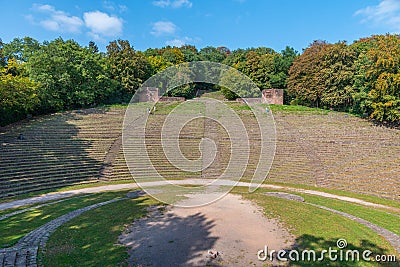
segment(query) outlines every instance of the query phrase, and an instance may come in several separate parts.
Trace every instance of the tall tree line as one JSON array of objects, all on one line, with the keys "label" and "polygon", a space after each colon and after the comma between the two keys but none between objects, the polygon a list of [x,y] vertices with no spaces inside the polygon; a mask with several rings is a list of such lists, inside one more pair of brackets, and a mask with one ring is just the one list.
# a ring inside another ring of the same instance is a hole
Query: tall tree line
[{"label": "tall tree line", "polygon": [[339,42],[335,44],[331,44],[321,41],[315,41],[298,57],[294,61],[289,71],[288,84],[288,94],[291,99],[291,103],[350,112],[373,119],[380,122],[398,124],[400,120],[400,35],[376,35],[361,39],[349,45],[345,42]]},{"label": "tall tree line", "polygon": [[[145,51],[138,51],[126,40],[116,40],[109,43],[106,52],[100,52],[95,43],[91,42],[85,47],[72,40],[57,39],[41,43],[31,37],[17,38],[7,44],[0,41],[0,126],[25,118],[29,114],[42,114],[57,111],[98,105],[129,102],[138,87],[151,76],[173,65],[193,61],[209,61],[226,64],[248,75],[260,89],[273,88],[283,88],[286,92],[284,102],[288,103],[352,112],[381,122],[400,123],[400,39],[398,35],[386,34],[361,39],[349,45],[345,41],[332,44],[322,41],[315,41],[299,55],[293,48],[287,47],[283,51],[277,52],[270,48],[264,47],[230,50],[225,47],[214,47],[210,46],[199,49],[191,45],[176,47],[150,48]],[[194,97],[198,89],[220,89],[208,84],[187,84],[168,93],[172,96]],[[222,87],[222,91],[229,100],[238,96]],[[179,77],[170,78],[188,80],[191,74],[189,69]],[[221,79],[235,79],[235,77],[222,77]],[[248,88],[247,84],[239,85],[239,87]],[[250,96],[255,90],[249,90]]]}]

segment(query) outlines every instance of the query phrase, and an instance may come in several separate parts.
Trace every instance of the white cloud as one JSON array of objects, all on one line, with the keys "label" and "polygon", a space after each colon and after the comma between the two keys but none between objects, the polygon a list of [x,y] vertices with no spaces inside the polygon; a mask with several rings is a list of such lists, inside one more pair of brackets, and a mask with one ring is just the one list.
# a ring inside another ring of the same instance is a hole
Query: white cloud
[{"label": "white cloud", "polygon": [[117,17],[108,15],[108,14],[98,11],[91,12],[85,12],[83,16],[85,24],[90,30],[90,34],[91,36],[100,38],[101,36],[112,37],[118,36],[122,33],[123,27],[123,20]]},{"label": "white cloud", "polygon": [[[109,15],[106,13],[98,11],[86,12],[83,15],[83,19],[76,16],[72,16],[65,12],[57,9],[50,5],[33,4],[32,9],[37,14],[32,14],[25,16],[26,20],[35,25],[38,25],[48,30],[58,32],[80,33],[86,28],[87,34],[96,40],[103,40],[103,37],[116,37],[122,34],[123,28],[123,20],[118,17]],[[123,6],[115,6],[120,12],[127,9]],[[106,4],[111,2],[103,2]]]},{"label": "white cloud", "polygon": [[159,21],[154,23],[152,29],[151,34],[156,36],[167,35],[172,35],[176,32],[177,28],[177,27],[174,23],[167,21]]},{"label": "white cloud", "polygon": [[182,38],[177,38],[172,40],[166,41],[166,45],[180,47],[184,45],[195,42],[195,40],[189,37],[186,37]]},{"label": "white cloud", "polygon": [[129,8],[125,5],[118,5],[111,1],[109,1],[105,0],[104,2],[103,0],[103,7],[108,10],[113,12],[118,11],[116,12],[122,13],[126,12],[128,9]]},{"label": "white cloud", "polygon": [[[33,4],[33,10],[43,13],[48,17],[39,21],[36,23],[48,30],[60,32],[64,32],[79,33],[81,28],[84,24],[81,18],[75,16],[71,16],[64,11],[56,10],[53,6],[47,5]],[[34,20],[31,15],[29,21],[34,22]]]},{"label": "white cloud", "polygon": [[174,39],[172,40],[166,41],[166,45],[171,46],[181,47],[181,46],[185,45],[185,41],[180,39]]},{"label": "white cloud", "polygon": [[392,30],[396,31],[400,31],[400,0],[382,0],[379,4],[375,6],[368,6],[355,12],[355,15],[359,16],[363,16],[362,23],[372,23],[376,26],[383,26],[388,27]]},{"label": "white cloud", "polygon": [[52,31],[59,31],[60,29],[59,25],[56,21],[48,20],[44,20],[40,22],[40,26],[41,25],[45,28]]},{"label": "white cloud", "polygon": [[191,8],[193,3],[188,0],[158,0],[153,2],[153,5],[156,6],[164,8],[167,7],[177,8],[186,7]]}]

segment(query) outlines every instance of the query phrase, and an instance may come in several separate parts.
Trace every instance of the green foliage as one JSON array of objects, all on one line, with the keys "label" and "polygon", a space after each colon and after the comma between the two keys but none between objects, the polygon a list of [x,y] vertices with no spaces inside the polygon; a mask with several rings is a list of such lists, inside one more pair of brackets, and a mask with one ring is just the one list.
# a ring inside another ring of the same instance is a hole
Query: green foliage
[{"label": "green foliage", "polygon": [[289,72],[290,76],[288,80],[290,96],[299,104],[343,110],[348,110],[353,103],[354,87],[353,89],[355,68],[354,63],[357,57],[355,50],[348,46],[343,41],[336,44],[329,44],[325,42],[316,41],[299,56],[295,61]]},{"label": "green foliage", "polygon": [[211,46],[207,46],[207,47],[201,49],[199,53],[201,59],[205,61],[218,62],[218,63],[223,62],[227,55],[226,51],[223,49],[219,49]]},{"label": "green foliage", "polygon": [[186,64],[179,65],[179,69],[177,69],[177,74],[172,77],[171,78],[168,85],[169,88],[173,88],[172,90],[168,92],[169,97],[170,96],[179,97],[192,98],[194,97],[196,92],[195,88],[196,88],[194,83],[192,83],[194,75],[187,65]]},{"label": "green foliage", "polygon": [[155,74],[164,70],[169,67],[173,65],[173,64],[166,60],[164,57],[160,56],[156,55],[158,56],[148,56],[147,59],[152,69],[152,73]]},{"label": "green foliage", "polygon": [[239,97],[243,98],[260,97],[261,93],[258,87],[247,77],[234,69],[230,69],[222,73],[221,76],[220,85],[222,86],[221,91],[223,95],[224,95],[226,99],[231,100],[235,99]]},{"label": "green foliage", "polygon": [[[107,47],[107,53],[100,53],[96,44],[92,41],[86,48],[71,40],[65,41],[61,38],[41,44],[31,37],[16,38],[9,43],[0,42],[0,55],[2,107],[2,124],[23,118],[28,113],[44,113],[78,107],[127,102],[141,85],[149,77],[172,66],[183,63],[203,60],[222,63],[231,66],[249,77],[255,84],[248,84],[236,74],[221,76],[222,81],[228,84],[236,84],[233,92],[223,86],[222,91],[226,98],[233,99],[238,97],[237,92],[243,97],[258,96],[260,92],[254,85],[261,89],[274,88],[281,88],[285,90],[284,102],[351,112],[385,123],[400,123],[400,39],[399,35],[386,34],[363,38],[351,45],[341,42],[334,44],[329,44],[323,41],[314,41],[300,56],[293,48],[287,47],[279,53],[270,48],[263,47],[232,50],[225,47],[205,47],[200,50],[191,45],[176,47],[150,48],[143,52],[134,50],[129,41],[123,40],[111,41]],[[221,89],[206,83],[180,85],[168,94],[178,96],[193,97],[197,90],[211,91]],[[191,81],[191,73],[184,71],[177,77],[170,77],[169,82]],[[213,69],[203,69],[204,75],[212,74],[219,76],[219,72]],[[165,90],[167,85],[160,82],[160,90]],[[24,104],[22,98],[35,99]]]},{"label": "green foliage", "polygon": [[330,46],[323,59],[324,63],[320,75],[322,75],[321,79],[323,83],[324,89],[321,96],[321,102],[322,106],[332,108],[338,110],[346,110],[353,104],[352,97],[355,92],[353,87],[354,79],[354,62],[356,59],[356,54],[354,50],[343,42]]},{"label": "green foliage", "polygon": [[229,53],[228,57],[222,62],[237,69],[250,77],[253,81],[260,89],[277,88],[287,89],[287,80],[289,69],[297,55],[297,53],[293,48],[287,47],[280,53],[275,52],[272,48],[260,47],[259,48],[239,49]]},{"label": "green foliage", "polygon": [[378,35],[361,39],[350,46],[343,42],[333,44],[317,41],[310,45],[295,61],[289,72],[288,87],[288,92],[294,103],[303,105],[349,111],[364,116],[368,116],[372,119],[384,123],[400,123],[400,37],[396,35],[386,35]]},{"label": "green foliage", "polygon": [[292,67],[290,68],[288,82],[288,93],[292,98],[297,100],[296,102],[303,105],[319,107],[320,106],[322,94],[324,90],[324,86],[322,80],[322,72],[324,64],[324,57],[331,45],[321,41],[315,41],[294,61]]},{"label": "green foliage", "polygon": [[270,74],[270,82],[272,87],[275,88],[279,88],[286,89],[287,87],[287,81],[289,70],[294,61],[298,55],[297,51],[296,51],[292,48],[287,46],[284,51],[283,49],[280,54],[275,54],[274,63],[274,72]]},{"label": "green foliage", "polygon": [[358,92],[357,96],[358,100],[363,102],[359,104],[360,110],[369,114],[371,118],[381,122],[400,122],[400,35],[388,35],[372,36],[371,38],[363,39],[353,45],[360,52],[357,62],[357,72],[356,81]]},{"label": "green foliage", "polygon": [[256,51],[250,51],[247,55],[245,64],[237,69],[242,72],[251,78],[254,82],[260,89],[264,89],[271,88],[271,83],[270,79],[274,72],[274,68],[275,52],[268,53],[264,54],[257,53]]},{"label": "green foliage", "polygon": [[124,91],[123,93],[128,96],[128,98],[132,97],[136,90],[145,81],[151,76],[152,72],[152,66],[147,60],[143,53],[135,51],[128,41],[124,40],[119,40],[117,41],[112,41],[107,47],[107,53],[109,64],[111,64],[111,74],[113,79],[119,83],[122,87]]},{"label": "green foliage", "polygon": [[4,53],[4,42],[3,44],[1,37],[0,39],[0,67],[4,67],[6,64]]},{"label": "green foliage", "polygon": [[19,61],[26,62],[27,62],[32,55],[37,51],[40,49],[40,43],[36,40],[30,37],[25,37],[23,38],[16,38],[12,41],[4,46],[4,56],[8,57],[9,58],[14,58]]},{"label": "green foliage", "polygon": [[202,59],[196,47],[191,45],[185,45],[181,47],[180,50],[184,56],[184,61],[186,62],[201,61]]},{"label": "green foliage", "polygon": [[174,65],[179,64],[184,62],[185,58],[184,54],[182,52],[179,48],[175,47],[169,47],[169,46],[163,49],[162,57],[167,61]]},{"label": "green foliage", "polygon": [[234,100],[238,98],[238,95],[226,87],[221,87],[221,90],[220,90],[224,97],[229,100]]},{"label": "green foliage", "polygon": [[17,63],[15,59],[9,59],[7,67],[0,67],[0,126],[4,126],[12,122],[25,118],[27,114],[32,113],[39,104],[38,93],[38,88],[39,84],[31,80],[27,77],[17,74],[21,73],[24,66]]},{"label": "green foliage", "polygon": [[28,62],[30,77],[34,80],[40,82],[41,86],[39,91],[39,95],[41,99],[41,111],[54,111],[76,107],[81,107],[93,105],[101,103],[107,99],[114,87],[112,80],[108,77],[107,60],[97,53],[93,53],[92,49],[82,47],[73,40],[64,41],[63,39],[59,38],[43,46],[31,56]]}]

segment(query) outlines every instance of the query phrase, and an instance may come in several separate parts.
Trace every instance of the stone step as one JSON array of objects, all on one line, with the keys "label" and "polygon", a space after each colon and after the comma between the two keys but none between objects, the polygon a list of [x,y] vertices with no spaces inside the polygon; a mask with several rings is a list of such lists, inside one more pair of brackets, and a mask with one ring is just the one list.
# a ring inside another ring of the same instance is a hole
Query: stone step
[{"label": "stone step", "polygon": [[15,251],[10,251],[5,254],[4,265],[2,266],[7,267],[14,267],[16,262],[17,254],[17,252]]}]

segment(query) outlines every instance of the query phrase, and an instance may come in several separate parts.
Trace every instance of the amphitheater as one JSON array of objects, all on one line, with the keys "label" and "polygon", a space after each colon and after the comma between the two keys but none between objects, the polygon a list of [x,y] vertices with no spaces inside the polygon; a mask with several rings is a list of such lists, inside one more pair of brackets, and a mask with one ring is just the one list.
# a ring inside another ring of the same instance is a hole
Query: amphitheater
[{"label": "amphitheater", "polygon": [[[301,190],[316,188],[346,192],[393,201],[400,201],[400,131],[375,125],[368,121],[345,113],[312,109],[304,109],[298,110],[283,106],[272,108],[276,127],[276,152],[271,169],[264,184],[273,188],[306,188]],[[122,137],[122,128],[126,107],[122,106],[107,107],[78,110],[38,117],[3,128],[0,133],[0,194],[4,207],[0,209],[7,218],[14,215],[7,212],[7,203],[18,203],[19,200],[73,186],[90,187],[98,185],[135,183],[125,161]],[[150,115],[145,129],[147,153],[138,153],[138,163],[144,157],[148,155],[155,169],[168,180],[188,180],[218,178],[223,172],[230,160],[230,141],[227,132],[213,120],[202,118],[194,119],[184,127],[179,136],[179,147],[187,159],[196,159],[200,157],[199,144],[203,138],[213,139],[218,149],[216,157],[212,164],[203,171],[195,172],[183,171],[172,164],[163,153],[161,138],[161,130],[168,114],[178,103],[158,103],[157,111]],[[48,237],[51,232],[67,221],[87,211],[114,202],[109,200],[77,210],[68,219],[61,217],[44,225],[47,232],[32,232],[14,244],[15,249],[0,251],[0,266],[36,266],[37,249]],[[245,183],[250,181],[260,158],[260,130],[252,113],[243,103],[228,103],[238,113],[246,128],[250,141],[250,158],[241,181]],[[344,216],[365,225],[387,239],[400,253],[400,239],[397,234],[371,224],[366,221],[345,213]],[[147,166],[143,166],[134,178],[146,177]],[[36,239],[33,251],[23,246]],[[27,203],[10,207],[14,210],[24,207]],[[400,216],[400,209],[394,208],[395,216]],[[349,198],[350,203],[358,200]],[[282,197],[273,193],[272,197]]]},{"label": "amphitheater", "polygon": [[[274,115],[277,131],[277,149],[273,165],[266,181],[271,182],[307,185],[348,191],[400,200],[400,136],[398,130],[376,126],[365,120],[342,113],[319,111],[298,112],[276,111]],[[53,189],[72,185],[105,181],[133,180],[125,162],[121,139],[121,132],[125,109],[121,107],[112,107],[83,110],[49,115],[3,129],[1,134],[0,189],[0,196],[4,198],[21,194]],[[210,135],[219,145],[217,160],[203,173],[185,173],[171,165],[163,154],[160,139],[161,126],[166,117],[160,106],[159,113],[150,117],[146,133],[148,152],[157,169],[168,179],[177,179],[219,176],[230,157],[225,134],[214,121],[200,119],[194,120],[184,128],[181,134],[181,147],[183,152],[189,159],[199,157],[198,144],[202,137]],[[259,143],[260,134],[256,123],[249,110],[238,110],[248,131],[252,143],[251,158],[243,179],[250,179],[260,154]],[[22,132],[24,140],[17,140]]]}]

